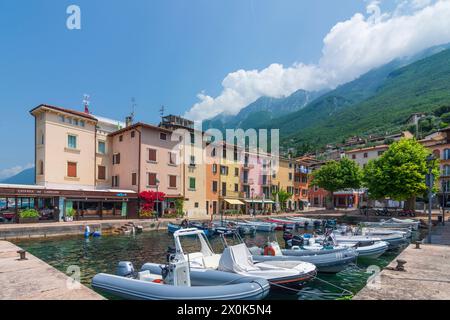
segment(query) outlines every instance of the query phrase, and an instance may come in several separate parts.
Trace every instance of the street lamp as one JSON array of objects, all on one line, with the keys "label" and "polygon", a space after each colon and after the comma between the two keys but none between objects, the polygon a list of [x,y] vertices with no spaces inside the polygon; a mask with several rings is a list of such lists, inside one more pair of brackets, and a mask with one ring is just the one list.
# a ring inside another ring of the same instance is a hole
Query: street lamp
[{"label": "street lamp", "polygon": [[160,182],[157,178],[156,180],[156,191],[157,189],[156,202],[157,206],[156,211],[156,221],[158,221],[159,215],[159,186]]},{"label": "street lamp", "polygon": [[253,188],[251,188],[251,192],[252,204],[253,216],[255,216],[255,212],[254,201],[254,195],[255,189]]},{"label": "street lamp", "polygon": [[426,160],[427,161],[428,173],[426,177],[426,183],[428,187],[428,195],[429,207],[428,226],[428,243],[431,244],[431,240],[432,218],[432,191],[434,183],[434,176],[432,173],[434,162],[436,160],[433,154],[429,155]]}]

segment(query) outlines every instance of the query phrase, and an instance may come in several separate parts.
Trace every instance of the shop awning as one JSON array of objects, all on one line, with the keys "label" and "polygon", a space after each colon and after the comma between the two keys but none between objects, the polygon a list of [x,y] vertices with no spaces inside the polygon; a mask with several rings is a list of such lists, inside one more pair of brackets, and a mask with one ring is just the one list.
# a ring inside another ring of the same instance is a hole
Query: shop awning
[{"label": "shop awning", "polygon": [[260,199],[256,199],[252,200],[251,199],[249,200],[244,200],[248,203],[261,203],[270,204],[274,204],[275,202],[271,200],[264,200],[264,201]]},{"label": "shop awning", "polygon": [[233,199],[225,199],[225,202],[229,203],[227,204],[236,205],[244,205],[244,203],[239,200]]}]

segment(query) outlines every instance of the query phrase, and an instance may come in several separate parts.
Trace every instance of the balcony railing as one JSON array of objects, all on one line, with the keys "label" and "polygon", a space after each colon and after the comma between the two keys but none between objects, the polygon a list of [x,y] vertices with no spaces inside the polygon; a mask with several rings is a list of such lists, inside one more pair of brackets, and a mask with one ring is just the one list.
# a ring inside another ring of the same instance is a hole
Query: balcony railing
[{"label": "balcony railing", "polygon": [[248,185],[253,185],[254,183],[254,179],[244,179],[243,184]]}]

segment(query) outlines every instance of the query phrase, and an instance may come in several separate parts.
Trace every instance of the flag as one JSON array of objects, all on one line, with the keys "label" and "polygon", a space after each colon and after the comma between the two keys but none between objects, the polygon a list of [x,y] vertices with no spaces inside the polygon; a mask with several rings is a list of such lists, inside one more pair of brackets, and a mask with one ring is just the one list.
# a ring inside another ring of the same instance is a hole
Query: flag
[{"label": "flag", "polygon": [[89,109],[87,103],[85,106],[84,113],[89,114],[90,114]]}]

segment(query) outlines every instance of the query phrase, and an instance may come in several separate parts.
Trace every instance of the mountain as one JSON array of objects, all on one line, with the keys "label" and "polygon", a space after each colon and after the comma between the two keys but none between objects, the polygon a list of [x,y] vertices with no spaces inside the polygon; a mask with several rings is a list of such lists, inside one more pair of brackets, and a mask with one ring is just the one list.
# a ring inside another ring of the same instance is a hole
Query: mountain
[{"label": "mountain", "polygon": [[209,120],[204,121],[204,129],[215,128],[223,131],[228,128],[240,128],[245,129],[257,127],[278,117],[287,114],[300,110],[324,92],[310,92],[303,90],[299,90],[289,96],[284,98],[278,98],[262,97],[241,110],[237,115],[233,116],[221,114]]},{"label": "mountain", "polygon": [[435,49],[426,51],[433,55],[429,56],[425,53],[416,57],[426,57],[415,62],[405,65],[404,61],[396,61],[371,72],[320,97],[301,110],[273,120],[262,125],[261,127],[280,128],[282,140],[282,145],[300,149],[305,143],[315,147],[321,147],[328,143],[340,142],[347,137],[355,135],[381,134],[406,129],[406,120],[413,112],[433,112],[442,107],[450,106],[450,49],[439,50]]},{"label": "mountain", "polygon": [[[389,120],[390,107],[378,109],[386,112],[384,120],[371,122],[366,119],[369,113],[365,114],[365,101],[370,105],[367,111],[371,111],[374,107],[368,101],[374,104],[385,103],[390,106],[396,103],[391,109],[396,113],[399,100],[406,99],[401,90],[395,90],[395,86],[405,89],[414,84],[414,76],[400,84],[403,80],[397,76],[399,71],[409,67],[415,68],[414,64],[427,59],[438,59],[439,54],[445,52],[450,48],[450,44],[445,44],[427,49],[415,55],[397,59],[379,68],[373,70],[346,84],[340,86],[334,90],[326,92],[310,93],[303,90],[299,90],[289,97],[278,99],[263,97],[246,107],[237,116],[220,115],[204,123],[206,128],[217,128],[223,130],[227,128],[269,128],[280,129],[282,144],[285,148],[294,147],[305,152],[314,150],[328,143],[339,142],[351,135],[377,133],[384,134],[383,130],[390,131],[399,130],[409,114],[415,111],[427,111],[427,106],[414,107],[414,99],[407,99],[412,105],[404,106],[401,114],[407,117],[403,119],[398,115],[394,121]],[[421,76],[426,83],[433,76],[431,64],[429,70],[422,70]],[[394,90],[388,99],[380,97],[377,103],[377,97],[386,93],[382,90]],[[445,98],[438,100],[445,104]],[[411,87],[411,94],[416,91]]]},{"label": "mountain", "polygon": [[34,184],[35,180],[35,169],[34,167],[25,170],[9,178],[0,181],[0,183],[7,184],[17,184],[30,185]]}]

